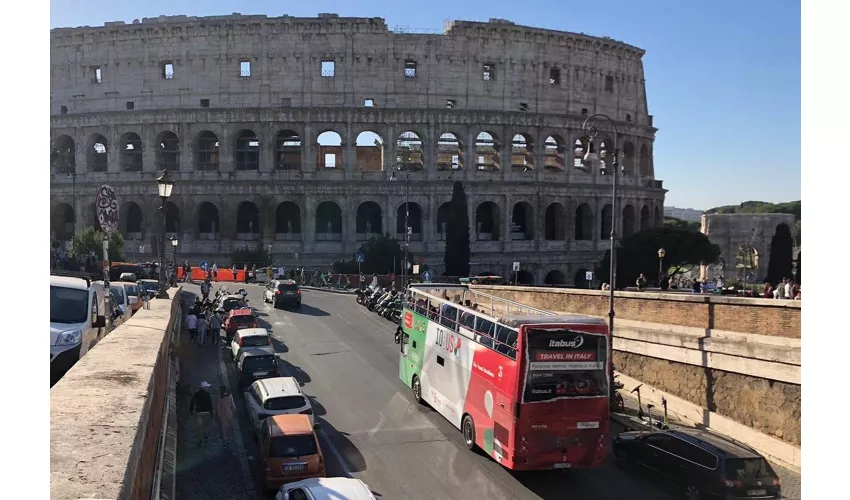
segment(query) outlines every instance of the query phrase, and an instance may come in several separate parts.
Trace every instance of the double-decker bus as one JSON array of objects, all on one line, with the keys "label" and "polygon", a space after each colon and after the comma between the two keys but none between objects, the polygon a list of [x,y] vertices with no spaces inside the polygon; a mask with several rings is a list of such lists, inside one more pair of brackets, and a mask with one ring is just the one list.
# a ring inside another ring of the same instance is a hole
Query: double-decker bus
[{"label": "double-decker bus", "polygon": [[601,318],[578,315],[558,315],[454,284],[415,284],[406,291],[400,336],[400,378],[410,388],[416,401],[427,403],[462,431],[465,444],[470,449],[479,448],[505,467],[512,470],[566,469],[601,465],[608,451],[610,344],[608,327]]}]

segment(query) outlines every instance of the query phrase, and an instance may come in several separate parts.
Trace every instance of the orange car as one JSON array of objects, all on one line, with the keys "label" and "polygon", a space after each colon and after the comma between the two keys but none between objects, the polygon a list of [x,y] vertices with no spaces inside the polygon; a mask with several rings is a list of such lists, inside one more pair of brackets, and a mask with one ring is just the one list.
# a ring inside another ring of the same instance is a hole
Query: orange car
[{"label": "orange car", "polygon": [[125,289],[128,299],[129,305],[132,310],[132,314],[134,314],[143,307],[142,293],[143,293],[137,283],[131,282],[120,281],[114,283],[122,285]]},{"label": "orange car", "polygon": [[269,492],[276,491],[284,484],[309,478],[326,476],[325,466],[323,456],[315,431],[321,428],[320,424],[311,424],[310,416],[302,414],[271,415],[265,419],[260,430],[260,458],[258,462],[265,490]]}]

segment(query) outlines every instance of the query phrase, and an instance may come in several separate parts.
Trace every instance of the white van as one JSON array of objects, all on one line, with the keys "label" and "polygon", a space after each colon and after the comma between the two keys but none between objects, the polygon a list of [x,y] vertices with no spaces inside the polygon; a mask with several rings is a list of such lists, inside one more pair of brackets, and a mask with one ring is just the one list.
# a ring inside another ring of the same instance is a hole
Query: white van
[{"label": "white van", "polygon": [[63,375],[107,333],[105,303],[105,291],[103,285],[95,282],[90,276],[83,273],[55,272],[51,274],[50,293],[50,341],[51,386]]}]

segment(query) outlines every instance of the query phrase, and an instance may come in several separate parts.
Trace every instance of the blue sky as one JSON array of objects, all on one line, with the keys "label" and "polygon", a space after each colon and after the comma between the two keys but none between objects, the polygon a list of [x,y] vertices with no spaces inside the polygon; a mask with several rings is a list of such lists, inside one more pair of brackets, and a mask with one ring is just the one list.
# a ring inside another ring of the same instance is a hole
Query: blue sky
[{"label": "blue sky", "polygon": [[264,0],[249,2],[217,0],[197,1],[179,0],[135,2],[51,0],[51,27],[101,25],[106,21],[130,20],[161,15],[224,15],[229,13],[310,16],[329,11],[343,16],[384,17],[388,25],[441,30],[444,19],[485,21],[491,17],[507,19],[519,24],[611,37],[645,49],[644,63],[649,109],[659,130],[655,145],[655,170],[668,192],[665,205],[703,209],[750,200],[779,202],[800,199],[800,2],[787,0],[645,0],[610,0],[602,2],[555,0],[526,0],[520,3],[501,0],[402,2],[367,0],[352,2],[317,0],[301,3]]}]

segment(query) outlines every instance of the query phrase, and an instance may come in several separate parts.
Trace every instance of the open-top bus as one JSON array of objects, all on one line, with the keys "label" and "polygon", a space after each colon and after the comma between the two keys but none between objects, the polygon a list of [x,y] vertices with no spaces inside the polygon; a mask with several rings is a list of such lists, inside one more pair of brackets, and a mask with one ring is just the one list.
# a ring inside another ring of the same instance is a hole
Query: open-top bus
[{"label": "open-top bus", "polygon": [[603,319],[578,315],[558,315],[453,284],[418,284],[410,286],[406,292],[400,335],[400,377],[411,390],[418,403],[426,402],[462,431],[466,446],[471,449],[478,447],[506,468],[514,470],[563,469],[600,466],[607,453],[610,361],[608,328]]}]

